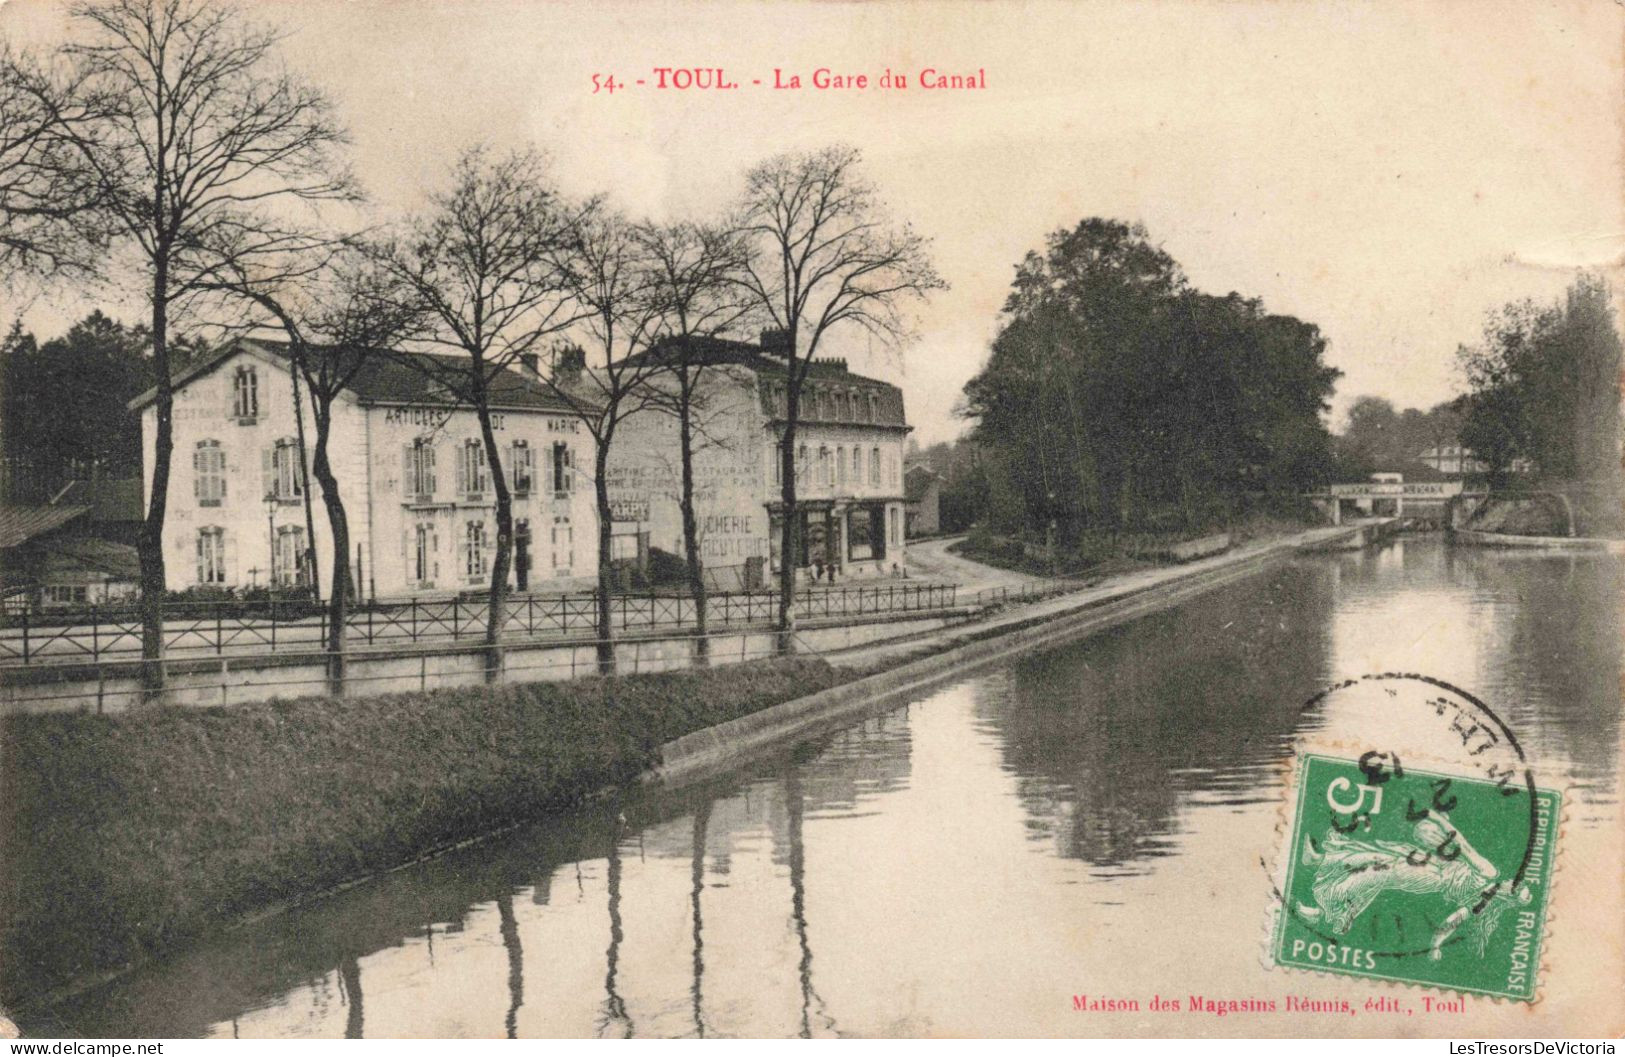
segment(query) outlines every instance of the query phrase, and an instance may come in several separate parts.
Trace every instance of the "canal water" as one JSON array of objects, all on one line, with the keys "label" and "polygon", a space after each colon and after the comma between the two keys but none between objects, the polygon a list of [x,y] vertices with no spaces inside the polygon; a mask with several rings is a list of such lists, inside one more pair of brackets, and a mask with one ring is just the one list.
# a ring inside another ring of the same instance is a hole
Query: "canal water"
[{"label": "canal water", "polygon": [[[1428,1012],[1419,991],[1348,978],[1267,970],[1261,960],[1284,765],[1294,736],[1336,720],[1303,704],[1330,681],[1375,671],[1423,672],[1477,693],[1519,737],[1542,783],[1570,791],[1561,860],[1597,878],[1620,877],[1621,561],[1603,556],[1547,556],[1450,548],[1440,539],[1412,538],[1375,552],[1301,558],[1115,630],[967,676],[859,724],[701,787],[650,793],[533,827],[220,938],[83,995],[28,1028],[93,1035],[249,1037],[1214,1034],[1486,1034],[1485,1015],[1511,1033],[1586,1035],[1602,1030],[1623,970],[1618,884],[1601,883],[1585,905],[1566,905],[1559,873],[1543,1000],[1533,1009],[1468,998],[1465,1012]],[[1276,1002],[1277,1013],[1191,1013],[1190,998]],[[1356,1013],[1285,1014],[1287,999],[1351,1003]],[[1137,1002],[1137,1011],[1076,1011],[1076,995]],[[1402,1011],[1368,1012],[1365,999],[1393,995]],[[1181,1013],[1151,1012],[1152,996],[1180,1000]]]}]

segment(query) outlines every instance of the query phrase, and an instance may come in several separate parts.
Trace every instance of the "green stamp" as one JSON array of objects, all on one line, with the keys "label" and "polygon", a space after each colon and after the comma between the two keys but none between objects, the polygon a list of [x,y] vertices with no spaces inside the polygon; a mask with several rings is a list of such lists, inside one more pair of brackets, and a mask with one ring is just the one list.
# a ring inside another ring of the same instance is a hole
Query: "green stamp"
[{"label": "green stamp", "polygon": [[1531,777],[1470,777],[1416,771],[1389,753],[1366,753],[1356,760],[1317,755],[1300,756],[1287,869],[1271,940],[1271,957],[1278,965],[1415,984],[1526,1001],[1534,1000],[1560,817],[1560,793],[1535,788]]}]

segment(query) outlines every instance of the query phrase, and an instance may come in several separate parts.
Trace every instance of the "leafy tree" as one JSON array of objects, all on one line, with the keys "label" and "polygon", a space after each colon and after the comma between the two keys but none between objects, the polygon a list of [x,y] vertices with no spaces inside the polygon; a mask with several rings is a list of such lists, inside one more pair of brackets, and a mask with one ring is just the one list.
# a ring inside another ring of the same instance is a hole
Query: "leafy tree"
[{"label": "leafy tree", "polygon": [[1031,531],[1055,529],[1063,543],[1092,528],[1135,529],[1198,525],[1222,516],[1244,495],[1297,492],[1325,478],[1331,464],[1329,436],[1320,421],[1338,372],[1322,364],[1325,342],[1313,324],[1266,313],[1259,302],[1233,294],[1218,298],[1190,289],[1177,264],[1138,226],[1094,218],[1050,235],[1044,254],[1030,253],[1018,267],[1003,325],[984,369],[966,385],[964,412],[977,421],[973,437],[1013,484],[1021,527]]},{"label": "leafy tree", "polygon": [[649,269],[648,295],[656,312],[655,324],[662,343],[661,374],[651,379],[652,405],[674,417],[678,426],[680,491],[679,503],[689,589],[695,605],[696,655],[701,664],[709,658],[706,588],[695,499],[695,454],[705,435],[711,362],[703,346],[704,340],[728,331],[749,309],[749,300],[741,296],[740,275],[746,256],[738,234],[724,225],[681,223],[663,226],[645,225],[637,231]]},{"label": "leafy tree", "polygon": [[1561,302],[1545,307],[1530,301],[1510,303],[1488,316],[1480,345],[1458,349],[1458,360],[1468,383],[1462,439],[1487,466],[1492,485],[1504,486],[1515,460],[1528,459],[1541,476],[1554,479],[1616,479],[1620,466],[1620,419],[1621,341],[1611,309],[1607,284],[1599,276],[1585,275],[1576,280]]},{"label": "leafy tree", "polygon": [[138,540],[142,594],[143,681],[151,696],[163,688],[164,529],[173,449],[171,318],[225,269],[259,274],[307,237],[300,205],[354,198],[354,188],[336,153],[343,140],[325,97],[276,65],[277,35],[245,20],[236,10],[207,0],[106,0],[74,9],[88,36],[63,48],[65,76],[101,103],[87,122],[58,122],[54,129],[93,176],[112,232],[134,258],[134,270],[151,311],[149,335],[156,379],[155,432],[149,506]]},{"label": "leafy tree", "polygon": [[83,79],[54,75],[27,56],[15,53],[0,40],[0,283],[15,287],[21,276],[86,278],[95,274],[109,235],[104,212],[106,185],[74,146],[72,137],[103,114],[103,100],[87,89]]},{"label": "leafy tree", "polygon": [[314,250],[303,267],[289,262],[267,280],[241,273],[220,280],[220,289],[243,299],[264,315],[266,325],[281,329],[286,336],[297,397],[301,386],[309,402],[315,433],[310,469],[320,488],[332,542],[332,567],[326,642],[330,691],[336,695],[343,692],[347,663],[347,615],[352,593],[348,514],[330,456],[334,404],[355,379],[381,359],[422,333],[424,322],[421,302],[357,243],[343,243]]},{"label": "leafy tree", "polygon": [[13,458],[32,457],[38,471],[64,480],[97,465],[111,475],[136,474],[141,468],[140,419],[125,406],[151,384],[151,365],[146,356],[149,336],[140,328],[128,328],[96,311],[72,326],[64,336],[36,346],[32,337],[16,329],[8,343],[5,367],[5,453]]},{"label": "leafy tree", "polygon": [[779,154],[748,171],[738,222],[750,253],[742,283],[763,317],[784,334],[786,364],[786,407],[778,443],[782,470],[779,604],[780,650],[789,651],[797,540],[796,436],[803,383],[824,340],[832,331],[859,328],[890,342],[904,336],[904,306],[946,286],[928,259],[928,242],[906,226],[892,223],[873,185],[862,175],[860,153],[852,147],[836,146],[817,151]]},{"label": "leafy tree", "polygon": [[512,500],[492,419],[493,387],[502,388],[507,371],[518,366],[521,357],[538,352],[543,340],[571,325],[581,314],[572,303],[567,254],[578,243],[582,207],[568,203],[554,186],[543,158],[527,151],[498,155],[479,145],[464,152],[453,165],[449,187],[431,194],[428,210],[410,220],[405,235],[378,250],[377,258],[410,303],[400,306],[425,320],[424,338],[456,355],[431,359],[412,357],[407,360],[476,414],[495,498],[496,546],[488,591],[487,676],[495,680],[500,674],[500,643],[514,540]]},{"label": "leafy tree", "polygon": [[609,461],[620,423],[651,406],[656,394],[649,382],[663,371],[662,363],[646,355],[659,334],[662,312],[656,276],[637,226],[613,212],[595,207],[575,225],[575,238],[561,267],[572,301],[580,315],[582,336],[593,348],[594,362],[588,370],[587,349],[578,344],[562,348],[546,384],[571,409],[595,442],[593,483],[598,525],[597,656],[600,672],[614,672],[615,660],[610,602],[613,585],[612,531],[614,518],[609,495]]}]

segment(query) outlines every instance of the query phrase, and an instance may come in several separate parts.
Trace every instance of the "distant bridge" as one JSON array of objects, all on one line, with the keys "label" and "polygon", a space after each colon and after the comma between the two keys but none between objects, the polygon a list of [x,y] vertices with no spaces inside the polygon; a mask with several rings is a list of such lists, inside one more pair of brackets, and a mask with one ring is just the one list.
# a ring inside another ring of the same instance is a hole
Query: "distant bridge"
[{"label": "distant bridge", "polygon": [[1444,520],[1450,504],[1466,492],[1464,481],[1431,482],[1369,481],[1330,485],[1320,490],[1304,494],[1334,524],[1342,524],[1345,515],[1388,517],[1426,517]]}]

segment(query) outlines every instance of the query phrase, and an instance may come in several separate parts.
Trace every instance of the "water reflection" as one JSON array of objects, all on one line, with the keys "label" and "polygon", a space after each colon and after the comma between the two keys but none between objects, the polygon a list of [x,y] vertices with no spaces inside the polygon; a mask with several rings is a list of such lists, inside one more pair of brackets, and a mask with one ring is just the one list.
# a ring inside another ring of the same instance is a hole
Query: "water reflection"
[{"label": "water reflection", "polygon": [[[41,1033],[135,1036],[485,1037],[965,1034],[1272,1033],[1272,1021],[1080,1022],[1066,1000],[1085,992],[1346,995],[1347,982],[1304,976],[1285,983],[1259,968],[1255,936],[1262,912],[1259,857],[1272,854],[1282,762],[1295,735],[1337,719],[1299,709],[1326,682],[1370,671],[1423,668],[1489,700],[1542,766],[1573,781],[1578,807],[1568,855],[1617,873],[1620,632],[1621,562],[1457,551],[1429,541],[1380,552],[1305,559],[1083,642],[1036,654],[707,786],[646,794],[536,826],[226,936],[88,994],[25,1026]],[[1625,968],[1599,959],[1575,930],[1554,933],[1551,961],[1587,964],[1605,984]],[[1557,1019],[1581,1014],[1549,993],[1538,1015]],[[1394,1024],[1372,1020],[1344,1030],[1387,1035]],[[1213,943],[1216,928],[1246,935],[1243,944]]]},{"label": "water reflection", "polygon": [[1005,676],[979,683],[978,716],[999,735],[1006,765],[1016,775],[1034,836],[1053,839],[1058,853],[1116,872],[1144,869],[1146,860],[1170,854],[1178,804],[1194,790],[1212,807],[1235,807],[1264,799],[1258,774],[1281,759],[1299,721],[1298,706],[1324,683],[1328,667],[1326,627],[1334,596],[1323,566],[1292,567],[1105,633],[1073,647],[1030,657],[1013,665]]}]

